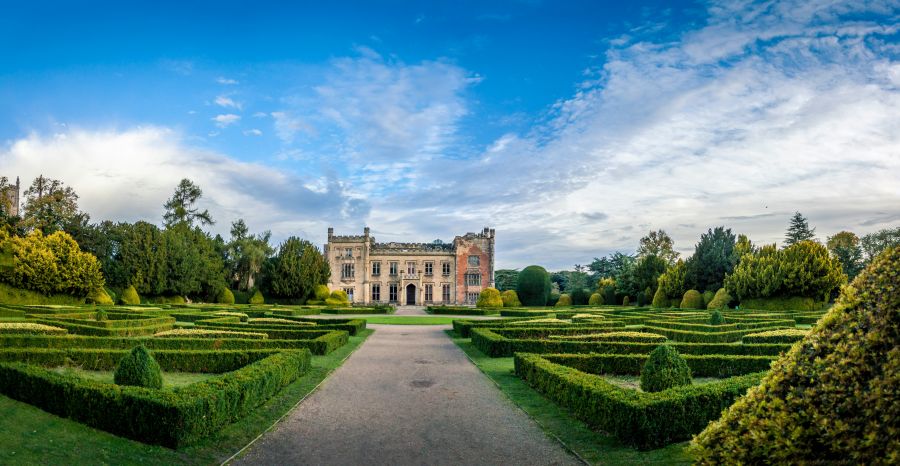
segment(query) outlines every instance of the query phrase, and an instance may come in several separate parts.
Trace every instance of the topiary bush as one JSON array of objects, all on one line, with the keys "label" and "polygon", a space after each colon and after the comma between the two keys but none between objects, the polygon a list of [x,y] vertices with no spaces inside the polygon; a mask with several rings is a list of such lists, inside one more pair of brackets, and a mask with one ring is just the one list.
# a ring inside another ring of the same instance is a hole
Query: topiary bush
[{"label": "topiary bush", "polygon": [[707,290],[702,293],[702,308],[700,309],[707,309],[708,304],[714,299],[715,295],[715,293]]},{"label": "topiary bush", "polygon": [[118,385],[138,386],[147,388],[160,389],[163,382],[160,367],[148,350],[144,345],[140,345],[130,350],[132,351],[120,361],[114,373],[114,382]]},{"label": "topiary bush", "polygon": [[567,306],[571,306],[572,304],[572,300],[569,294],[560,294],[558,301],[553,305],[558,307]]},{"label": "topiary bush", "polygon": [[504,304],[500,293],[497,289],[488,287],[482,290],[480,293],[476,303],[476,307],[481,308],[502,308]]},{"label": "topiary bush", "polygon": [[95,320],[98,321],[104,321],[108,320],[108,316],[106,311],[103,309],[99,309],[95,314]]},{"label": "topiary bush", "polygon": [[684,294],[679,307],[683,309],[704,309],[702,295],[696,290],[687,290]]},{"label": "topiary bush", "polygon": [[517,278],[516,292],[521,302],[524,306],[543,306],[547,304],[551,289],[550,275],[544,268],[536,265],[532,265],[525,268],[520,272]]},{"label": "topiary bush", "polygon": [[231,305],[235,303],[235,299],[234,295],[231,290],[226,287],[222,289],[216,297],[216,302],[219,304],[227,304]]},{"label": "topiary bush", "polygon": [[657,308],[664,308],[669,306],[669,300],[666,296],[662,288],[663,287],[658,287],[653,297],[651,304],[652,307]]},{"label": "topiary bush", "polygon": [[506,290],[501,293],[501,298],[503,302],[503,307],[518,307],[523,306],[515,290]]},{"label": "topiary bush", "polygon": [[548,300],[547,301],[546,306],[555,306],[556,304],[559,300],[561,295],[557,292],[552,292],[549,296]]},{"label": "topiary bush", "polygon": [[100,287],[89,294],[85,302],[89,304],[104,305],[114,305],[114,302],[104,287]]},{"label": "topiary bush", "polygon": [[831,463],[864,464],[900,464],[900,406],[897,389],[900,384],[900,260],[900,246],[895,246],[877,257],[850,285],[844,288],[836,303],[803,340],[794,345],[788,353],[774,363],[768,375],[694,439],[692,448],[699,464],[822,464]]},{"label": "topiary bush", "polygon": [[330,296],[325,300],[325,304],[331,306],[336,306],[341,307],[350,305],[349,295],[343,290],[336,290],[331,292]]},{"label": "topiary bush", "polygon": [[569,294],[573,305],[587,305],[589,302],[590,295],[588,291],[582,288],[574,288]]},{"label": "topiary bush", "polygon": [[649,357],[641,370],[640,383],[641,390],[645,392],[659,392],[673,387],[691,384],[691,372],[686,362],[677,351],[671,345],[660,345],[650,353]]},{"label": "topiary bush", "polygon": [[120,296],[120,300],[122,304],[131,305],[136,305],[140,304],[140,298],[134,286],[131,285],[125,289]]},{"label": "topiary bush", "polygon": [[710,317],[709,324],[712,325],[721,325],[725,324],[725,319],[721,312],[718,310],[714,310],[716,311],[713,311]]},{"label": "topiary bush", "polygon": [[624,306],[629,306],[631,303],[630,297],[626,295],[627,296],[624,296],[622,304]]},{"label": "topiary bush", "polygon": [[315,299],[323,302],[330,297],[331,293],[327,285],[322,284],[316,286],[314,291]]},{"label": "topiary bush", "polygon": [[264,304],[265,302],[264,298],[262,294],[259,290],[256,290],[249,299],[248,302],[250,304]]},{"label": "topiary bush", "polygon": [[727,309],[729,304],[732,299],[728,293],[725,288],[720,288],[715,294],[714,298],[707,304],[707,309],[712,310]]},{"label": "topiary bush", "polygon": [[599,293],[593,293],[590,297],[588,303],[590,305],[600,305],[604,304],[603,301],[602,295]]}]

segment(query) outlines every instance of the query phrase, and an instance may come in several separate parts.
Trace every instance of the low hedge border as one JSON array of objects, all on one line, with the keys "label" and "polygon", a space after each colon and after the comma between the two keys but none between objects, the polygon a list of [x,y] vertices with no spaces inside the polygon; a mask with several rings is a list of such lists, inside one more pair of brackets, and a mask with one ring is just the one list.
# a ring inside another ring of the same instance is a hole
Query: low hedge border
[{"label": "low hedge border", "polygon": [[165,324],[169,323],[174,325],[175,318],[167,316],[162,316],[156,317],[130,313],[121,313],[107,312],[107,320],[95,320],[96,311],[90,313],[63,315],[64,316],[57,315],[47,318],[42,318],[42,320],[49,320],[58,321],[85,326],[113,329],[141,327]]},{"label": "low hedge border", "polygon": [[38,318],[34,321],[49,325],[66,329],[69,333],[74,334],[100,336],[116,336],[120,337],[129,336],[149,336],[162,331],[171,330],[174,326],[174,319],[166,323],[143,326],[116,328],[109,328],[99,327],[58,320]]},{"label": "low hedge border", "polygon": [[67,330],[63,328],[30,322],[0,322],[0,335],[21,334],[36,335],[63,335],[67,334]]},{"label": "low hedge border", "polygon": [[480,316],[497,315],[501,312],[500,309],[492,308],[483,308],[465,307],[461,306],[457,307],[451,306],[430,306],[426,308],[426,312],[430,314],[441,315],[457,315],[470,316],[468,315]]},{"label": "low hedge border", "polygon": [[[792,327],[796,324],[793,319],[787,320],[742,321],[737,323],[731,323],[726,316],[726,323],[722,325],[710,325],[706,323],[687,323],[682,319],[670,321],[658,320],[649,320],[644,323],[645,326],[664,328],[676,330],[695,332],[718,333],[742,330],[751,330],[755,329],[779,326],[788,327]],[[709,322],[708,315],[704,321]]]},{"label": "low hedge border", "polygon": [[590,427],[608,432],[627,444],[643,450],[661,447],[675,442],[689,439],[704,429],[710,421],[719,418],[723,410],[728,407],[751,387],[759,383],[765,373],[756,373],[726,379],[708,384],[677,387],[656,393],[647,393],[621,388],[606,381],[600,376],[585,373],[572,368],[551,362],[540,355],[530,354],[517,354],[515,358],[515,373],[532,387],[560,405],[567,408],[578,418],[586,422]]},{"label": "low hedge border", "polygon": [[222,331],[216,330],[179,328],[154,334],[153,338],[211,338],[216,339],[231,338],[264,339],[268,338],[267,334],[261,333],[230,331]]},{"label": "low hedge border", "polygon": [[772,330],[789,328],[783,325],[776,325],[768,327],[740,330],[721,332],[696,332],[657,327],[645,325],[639,329],[643,332],[656,333],[662,335],[671,340],[679,342],[710,343],[723,343],[740,341],[744,335],[755,333],[766,330]]},{"label": "low hedge border", "polygon": [[24,311],[3,307],[0,307],[0,317],[24,318],[26,314]]},{"label": "low hedge border", "polygon": [[661,344],[667,341],[666,337],[661,335],[641,332],[610,332],[606,333],[597,333],[581,335],[549,335],[549,339],[560,339],[570,341],[594,341],[601,342],[606,341],[617,342],[630,342],[653,343]]},{"label": "low hedge border", "polygon": [[302,350],[277,353],[228,374],[171,391],[105,384],[20,363],[0,363],[0,393],[57,415],[69,418],[96,428],[145,443],[162,445],[171,448],[186,446],[214,433],[227,424],[241,418],[309,370],[311,358],[309,351]]},{"label": "low hedge border", "polygon": [[315,329],[342,330],[347,331],[352,337],[366,328],[366,319],[320,319],[303,317],[287,316],[276,316],[276,317],[303,322],[311,322],[316,324]]},{"label": "low hedge border", "polygon": [[327,314],[338,315],[347,314],[390,314],[394,312],[394,309],[390,307],[351,307],[349,308],[327,308],[321,309],[320,314]]},{"label": "low hedge border", "polygon": [[[221,373],[233,371],[254,362],[282,351],[281,349],[256,350],[150,350],[163,371],[203,373]],[[107,371],[115,369],[121,359],[128,354],[131,350],[70,348],[61,349],[25,348],[2,348],[0,352],[0,362],[20,362],[37,366],[52,367],[70,365],[76,365],[88,370]]]},{"label": "low hedge border", "polygon": [[745,343],[793,343],[802,340],[809,333],[807,330],[795,329],[784,329],[755,333],[746,335],[741,339]]},{"label": "low hedge border", "polygon": [[[586,373],[601,375],[605,374],[620,375],[640,375],[644,365],[650,355],[645,354],[546,354],[540,356],[551,362],[573,368]],[[682,356],[690,368],[692,377],[706,377],[723,378],[768,371],[772,362],[777,359],[777,356],[714,355],[694,355],[688,354]]]},{"label": "low hedge border", "polygon": [[[508,338],[489,329],[480,328],[471,330],[472,344],[489,357],[509,357],[518,352],[547,354],[556,353],[582,354],[587,353],[631,354],[648,354],[657,347],[657,343],[568,341],[551,339],[520,339]],[[703,355],[708,354],[717,354],[775,356],[790,349],[791,344],[764,344],[716,343],[690,343],[670,342],[682,355],[689,354]]]},{"label": "low hedge border", "polygon": [[516,319],[472,320],[457,320],[453,321],[453,328],[456,333],[462,337],[469,337],[472,329],[476,328],[509,329],[521,330],[533,328],[573,329],[574,331],[594,329],[619,328],[623,328],[627,325],[621,321],[609,319],[605,319],[599,322],[581,323],[569,323],[565,322],[557,324],[545,322],[541,319],[529,318],[520,318]]}]

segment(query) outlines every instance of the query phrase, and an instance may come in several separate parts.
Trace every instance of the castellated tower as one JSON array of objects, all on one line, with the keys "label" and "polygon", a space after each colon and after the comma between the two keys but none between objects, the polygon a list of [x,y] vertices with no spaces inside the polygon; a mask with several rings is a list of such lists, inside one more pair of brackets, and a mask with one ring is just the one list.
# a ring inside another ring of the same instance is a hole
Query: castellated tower
[{"label": "castellated tower", "polygon": [[20,184],[20,180],[17,176],[15,186],[11,185],[12,189],[6,192],[7,199],[6,200],[10,208],[9,215],[14,217],[20,215],[20,206],[21,202],[20,198],[21,188]]}]

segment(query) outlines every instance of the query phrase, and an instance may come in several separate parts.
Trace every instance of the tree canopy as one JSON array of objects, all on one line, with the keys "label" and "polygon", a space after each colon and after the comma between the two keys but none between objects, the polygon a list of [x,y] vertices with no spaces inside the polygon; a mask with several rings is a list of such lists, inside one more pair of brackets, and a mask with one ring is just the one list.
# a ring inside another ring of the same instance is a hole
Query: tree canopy
[{"label": "tree canopy", "polygon": [[661,229],[656,231],[652,231],[647,235],[640,239],[639,246],[637,250],[637,257],[642,257],[652,255],[656,256],[662,259],[670,266],[675,264],[680,254],[674,250],[674,240],[663,230]]},{"label": "tree canopy", "polygon": [[30,230],[39,230],[45,234],[61,230],[79,214],[78,205],[78,196],[72,188],[66,186],[62,181],[44,177],[40,175],[24,193],[25,199],[24,212],[22,216],[24,227]]},{"label": "tree canopy", "polygon": [[686,279],[687,287],[702,291],[710,291],[714,292],[721,288],[726,275],[732,272],[737,262],[737,258],[734,252],[736,244],[736,237],[731,230],[721,226],[709,230],[700,236],[700,241],[696,244],[694,254],[686,261],[687,273]]},{"label": "tree canopy", "polygon": [[195,205],[203,194],[201,188],[195,184],[189,179],[185,178],[180,181],[172,197],[164,204],[165,212],[163,218],[167,228],[183,223],[193,227],[194,221],[199,222],[201,226],[212,225],[214,222],[207,210],[200,211]]},{"label": "tree canopy", "polygon": [[815,239],[815,228],[810,228],[807,220],[800,212],[796,212],[791,219],[785,238],[785,245],[788,246],[795,244],[802,241],[813,240]]}]

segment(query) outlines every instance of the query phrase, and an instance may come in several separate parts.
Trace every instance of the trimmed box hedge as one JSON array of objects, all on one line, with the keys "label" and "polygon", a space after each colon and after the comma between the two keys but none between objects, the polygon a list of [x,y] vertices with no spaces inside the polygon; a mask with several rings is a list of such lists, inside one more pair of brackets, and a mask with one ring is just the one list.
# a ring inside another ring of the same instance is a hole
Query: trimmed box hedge
[{"label": "trimmed box hedge", "polygon": [[577,335],[549,335],[549,339],[561,339],[569,341],[595,341],[599,342],[608,341],[633,342],[650,343],[655,343],[659,344],[667,341],[666,337],[658,334],[629,331],[616,331],[618,332],[596,333]]},{"label": "trimmed box hedge", "polygon": [[0,322],[0,334],[6,335],[13,334],[28,334],[51,335],[63,335],[67,334],[67,330],[59,327],[29,322]]},{"label": "trimmed box hedge", "polygon": [[[777,356],[716,355],[697,355],[687,354],[682,356],[690,369],[692,377],[704,377],[723,378],[759,372],[768,371],[772,362],[776,360]],[[541,356],[549,361],[592,374],[632,375],[639,376],[649,356],[648,354],[547,354]]]},{"label": "trimmed box hedge", "polygon": [[[278,349],[248,350],[157,350],[153,349],[152,354],[163,370],[172,372],[221,373],[232,371],[284,350]],[[34,348],[1,348],[0,353],[0,362],[20,362],[38,366],[53,367],[74,364],[88,370],[108,371],[115,369],[121,359],[130,353],[130,349],[94,349],[76,348],[56,349]]]},{"label": "trimmed box hedge", "polygon": [[781,330],[775,330],[756,333],[746,335],[741,339],[745,343],[793,343],[801,340],[810,332],[806,330],[796,329],[783,329]]},{"label": "trimmed box hedge", "polygon": [[743,336],[765,330],[771,330],[789,328],[783,325],[776,325],[768,327],[720,332],[699,332],[680,330],[645,325],[641,327],[640,331],[660,334],[671,340],[679,342],[710,343],[723,343],[740,341]]},{"label": "trimmed box hedge", "polygon": [[49,325],[66,329],[70,333],[74,334],[100,336],[115,336],[119,337],[132,336],[149,336],[159,332],[174,329],[174,318],[167,322],[144,326],[139,326],[116,328],[108,328],[82,324],[69,321],[38,318],[34,321]]},{"label": "trimmed box hedge", "polygon": [[428,306],[426,310],[429,314],[442,315],[459,315],[466,316],[470,315],[479,316],[497,315],[500,313],[500,309],[496,308],[479,308],[460,306]]},{"label": "trimmed box hedge", "polygon": [[220,330],[213,330],[193,328],[179,328],[158,333],[152,336],[155,338],[216,338],[214,339],[231,338],[262,339],[268,338],[267,334],[262,333],[244,332]]},{"label": "trimmed box hedge", "polygon": [[764,374],[756,373],[726,379],[708,384],[677,387],[654,393],[646,393],[619,387],[606,381],[602,377],[549,361],[540,355],[520,353],[515,355],[515,373],[538,391],[570,411],[593,428],[608,432],[627,444],[643,450],[661,447],[676,442],[689,439],[695,434],[703,430],[710,421],[718,418],[723,410],[728,407],[751,387],[759,383]]},{"label": "trimmed box hedge", "polygon": [[238,420],[309,370],[311,357],[308,350],[279,352],[230,373],[174,390],[157,390],[106,384],[21,363],[0,363],[0,393],[57,415],[71,419],[108,432],[147,443],[176,448],[189,445],[220,430],[225,425]]}]

